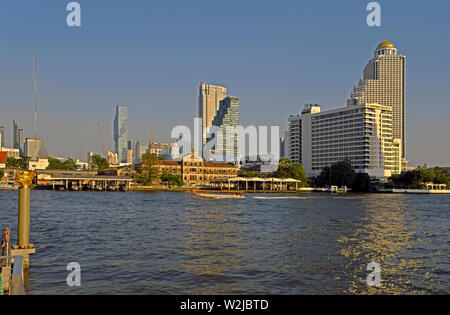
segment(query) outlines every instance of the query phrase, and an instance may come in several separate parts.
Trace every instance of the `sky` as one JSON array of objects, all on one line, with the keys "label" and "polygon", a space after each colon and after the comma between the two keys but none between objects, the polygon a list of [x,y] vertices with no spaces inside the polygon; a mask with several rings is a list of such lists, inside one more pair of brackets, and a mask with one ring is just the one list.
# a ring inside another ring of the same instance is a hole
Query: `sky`
[{"label": "sky", "polygon": [[68,0],[16,0],[0,2],[0,125],[7,128],[6,143],[12,144],[12,119],[17,120],[28,138],[34,135],[33,90],[33,56],[38,56],[39,86],[38,124],[40,136],[51,156],[86,159],[87,151],[102,152],[96,123],[101,123],[106,149],[113,150],[113,124],[115,104],[124,104],[129,106],[128,134],[130,139],[169,141],[172,128],[178,125],[192,126],[198,103],[198,88],[201,80],[227,87],[229,94],[240,98],[240,125],[277,126],[286,131],[288,115],[298,114],[305,103],[318,103],[323,110],[344,107],[352,89],[362,75],[362,71],[380,42],[388,40],[395,44],[400,53],[407,56],[406,100],[407,156],[411,165],[450,166],[450,91],[449,87],[450,51],[450,2],[445,0],[421,1],[404,0],[381,1],[381,27],[369,27],[366,22],[368,1],[356,0],[337,1],[235,0],[220,1],[188,0],[151,1],[147,0],[81,0],[81,27],[70,27],[66,24]]}]

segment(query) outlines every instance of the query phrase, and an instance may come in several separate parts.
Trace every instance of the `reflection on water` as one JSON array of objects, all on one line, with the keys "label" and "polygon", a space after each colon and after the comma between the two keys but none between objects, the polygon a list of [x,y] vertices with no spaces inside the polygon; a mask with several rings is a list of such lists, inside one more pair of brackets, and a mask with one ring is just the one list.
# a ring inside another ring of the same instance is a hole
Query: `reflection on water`
[{"label": "reflection on water", "polygon": [[[324,194],[284,195],[248,195],[246,199],[234,200],[204,200],[182,192],[162,193],[66,192],[32,191],[31,239],[38,251],[31,258],[31,266],[26,275],[25,290],[31,294],[355,294],[450,294],[450,227],[448,215],[450,196],[390,195],[334,195]],[[17,207],[17,192],[0,191],[0,228],[11,227],[13,242],[16,235]],[[70,288],[66,285],[67,263],[77,261],[81,266],[81,288]],[[366,279],[369,272],[365,269],[371,261],[381,264],[381,287],[368,287]]]},{"label": "reflection on water", "polygon": [[231,277],[226,276],[228,272],[234,269],[243,262],[243,247],[238,245],[243,243],[243,239],[241,235],[246,226],[240,224],[236,218],[242,214],[241,210],[235,210],[235,202],[225,201],[219,204],[211,200],[205,200],[206,206],[201,208],[191,207],[187,207],[185,212],[181,216],[188,232],[182,244],[182,249],[186,255],[186,261],[181,263],[182,267],[193,272],[200,282],[206,279],[210,280],[196,292],[191,292],[194,294],[227,294],[243,290],[242,284],[233,281]]},{"label": "reflection on water", "polygon": [[[432,290],[434,282],[439,283],[440,279],[429,276],[437,269],[431,266],[427,267],[421,259],[425,253],[418,255],[407,254],[417,245],[424,246],[427,242],[426,238],[432,236],[431,232],[418,228],[421,222],[409,223],[406,216],[414,218],[419,214],[415,212],[415,208],[411,203],[412,199],[402,196],[386,196],[383,204],[379,205],[361,198],[361,203],[365,216],[356,226],[354,233],[350,236],[342,236],[337,241],[342,245],[341,254],[350,260],[345,267],[347,273],[353,276],[349,283],[349,288],[345,291],[354,294],[425,294]],[[371,287],[367,285],[367,281],[365,277],[369,272],[365,267],[371,262],[377,262],[381,267],[381,287]],[[430,252],[428,258],[434,257],[440,253]]]}]

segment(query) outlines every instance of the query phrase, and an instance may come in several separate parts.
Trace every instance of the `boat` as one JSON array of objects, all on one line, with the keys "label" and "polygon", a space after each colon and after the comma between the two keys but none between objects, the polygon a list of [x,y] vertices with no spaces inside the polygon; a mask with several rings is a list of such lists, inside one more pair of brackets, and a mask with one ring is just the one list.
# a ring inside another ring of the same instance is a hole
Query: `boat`
[{"label": "boat", "polygon": [[244,199],[245,197],[239,192],[233,192],[203,191],[191,191],[192,194],[198,197],[216,199]]}]

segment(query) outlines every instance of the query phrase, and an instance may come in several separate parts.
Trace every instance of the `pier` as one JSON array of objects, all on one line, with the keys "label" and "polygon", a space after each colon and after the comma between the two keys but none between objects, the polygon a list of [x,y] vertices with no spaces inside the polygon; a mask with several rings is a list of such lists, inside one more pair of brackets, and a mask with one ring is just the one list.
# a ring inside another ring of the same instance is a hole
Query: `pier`
[{"label": "pier", "polygon": [[41,171],[37,171],[36,180],[36,187],[39,189],[66,190],[66,191],[70,190],[77,191],[82,190],[105,191],[128,191],[131,183],[134,180],[130,177],[115,176],[105,175],[99,175],[94,171],[74,171],[52,170],[43,170]]},{"label": "pier", "polygon": [[24,295],[25,293],[23,284],[24,280],[24,270],[29,269],[29,255],[35,253],[35,249],[34,245],[30,243],[30,192],[32,183],[36,173],[26,171],[22,174],[16,174],[15,181],[20,187],[18,192],[19,196],[18,205],[18,244],[14,245],[10,245],[10,229],[6,227],[4,237],[0,242],[0,294],[19,295]]}]

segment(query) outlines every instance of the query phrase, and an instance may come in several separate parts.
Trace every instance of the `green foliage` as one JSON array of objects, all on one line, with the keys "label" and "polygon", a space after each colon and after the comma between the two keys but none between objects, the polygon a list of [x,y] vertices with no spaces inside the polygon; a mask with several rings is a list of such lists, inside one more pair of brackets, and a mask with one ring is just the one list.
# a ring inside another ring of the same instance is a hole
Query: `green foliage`
[{"label": "green foliage", "polygon": [[150,153],[146,152],[148,153],[144,153],[141,157],[140,160],[141,164],[143,162],[150,162],[155,161],[164,160],[164,157],[158,156],[154,154]]},{"label": "green foliage", "polygon": [[164,172],[161,176],[161,181],[163,182],[167,182],[174,186],[182,187],[184,184],[181,175],[176,175],[166,172]]},{"label": "green foliage", "polygon": [[96,170],[97,172],[101,172],[105,170],[105,169],[109,167],[109,163],[108,163],[107,159],[103,158],[99,155],[92,155],[90,159],[89,168],[92,170]]},{"label": "green foliage", "polygon": [[15,168],[26,169],[27,165],[27,162],[31,159],[28,157],[22,157],[18,159],[17,159],[13,157],[8,157],[7,160],[6,166],[8,167]]},{"label": "green foliage", "polygon": [[142,185],[147,186],[154,183],[159,180],[160,177],[157,169],[148,165],[147,166],[143,166],[138,172],[136,179],[137,182]]},{"label": "green foliage", "polygon": [[246,178],[250,178],[257,177],[257,172],[251,171],[240,170],[238,173],[238,176],[241,177]]},{"label": "green foliage", "polygon": [[418,167],[417,169],[408,171],[397,175],[395,175],[390,178],[394,185],[395,186],[401,188],[421,189],[425,188],[424,183],[431,182],[438,184],[445,184],[450,188],[450,177],[445,170],[438,168],[430,169],[425,165],[422,167]]},{"label": "green foliage", "polygon": [[338,187],[346,186],[352,189],[352,191],[359,192],[370,192],[370,178],[368,174],[364,173],[356,173],[352,167],[351,162],[348,158],[343,160],[335,163],[329,167],[324,168],[319,176],[315,178],[314,183],[316,187],[335,186],[340,186]]},{"label": "green foliage", "polygon": [[0,169],[0,181],[2,181],[4,177],[5,173],[3,169]]},{"label": "green foliage", "polygon": [[68,158],[63,162],[57,159],[50,157],[48,157],[48,160],[49,164],[47,168],[47,169],[52,170],[60,169],[61,170],[74,170],[76,169],[76,165],[75,161],[71,158],[70,157]]},{"label": "green foliage", "polygon": [[291,178],[302,181],[300,185],[304,187],[309,186],[309,180],[303,168],[302,164],[296,163],[297,164],[292,164],[291,160],[283,158],[284,159],[280,159],[278,169],[272,175],[273,177],[280,178]]}]

